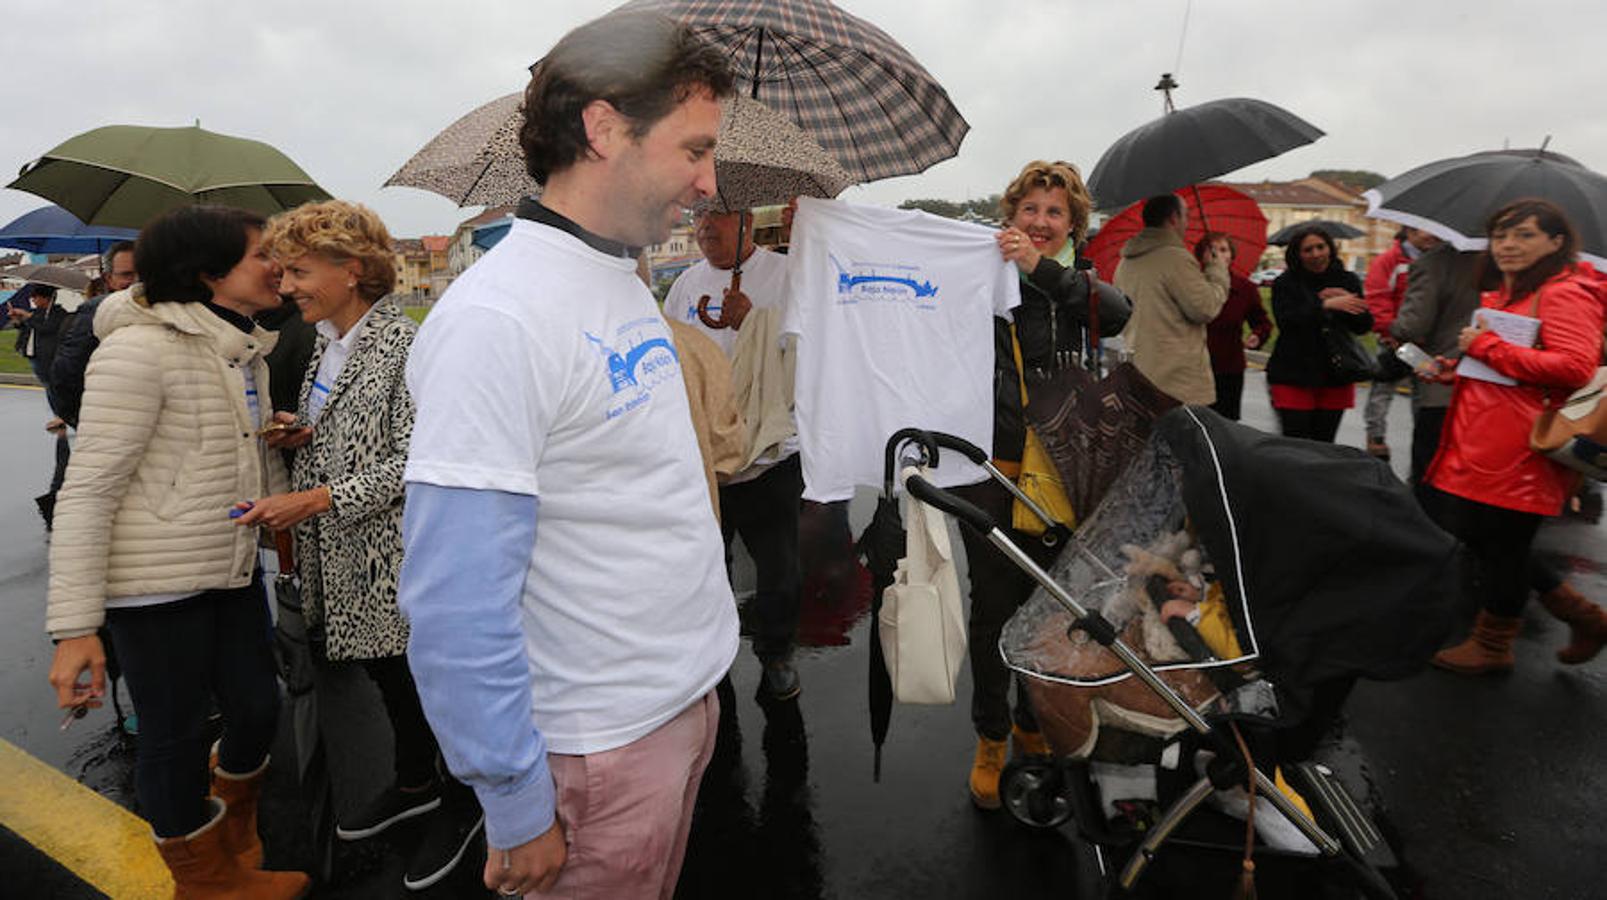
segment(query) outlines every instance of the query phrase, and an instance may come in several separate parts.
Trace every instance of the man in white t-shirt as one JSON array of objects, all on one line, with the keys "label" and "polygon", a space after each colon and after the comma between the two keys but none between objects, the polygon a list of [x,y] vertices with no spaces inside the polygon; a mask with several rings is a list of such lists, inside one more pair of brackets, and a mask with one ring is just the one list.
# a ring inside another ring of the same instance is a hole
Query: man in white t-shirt
[{"label": "man in white t-shirt", "polygon": [[[800,693],[800,681],[790,662],[799,615],[802,576],[799,553],[799,517],[803,485],[795,426],[791,421],[791,391],[788,383],[785,409],[775,411],[788,419],[781,439],[755,451],[753,462],[724,481],[720,489],[721,524],[728,557],[733,540],[739,536],[755,564],[755,593],[750,605],[754,650],[764,667],[758,695],[766,701],[790,701]],[[678,276],[665,300],[665,315],[706,332],[731,357],[737,356],[738,334],[754,309],[765,311],[752,318],[758,328],[768,315],[776,317],[775,328],[786,302],[787,258],[752,243],[751,216],[744,212],[705,210],[698,214],[695,237],[705,257]],[[732,385],[735,396],[745,399],[762,387],[750,379],[777,376],[780,367],[746,364],[736,367],[751,383]],[[743,346],[746,353],[782,353],[776,342],[748,342]],[[742,273],[738,290],[731,289],[734,271]]]},{"label": "man in white t-shirt", "polygon": [[669,897],[675,888],[699,781],[713,748],[719,709],[713,690],[737,653],[738,627],[677,355],[665,319],[635,273],[638,248],[664,239],[676,218],[714,193],[713,147],[732,78],[725,57],[668,18],[615,14],[568,33],[533,70],[519,138],[531,176],[545,187],[542,202],[526,201],[505,238],[452,284],[418,334],[407,371],[418,412],[408,464],[400,602],[412,625],[409,659],[424,707],[451,771],[474,788],[486,813],[486,885],[506,895],[554,892],[566,897]]}]

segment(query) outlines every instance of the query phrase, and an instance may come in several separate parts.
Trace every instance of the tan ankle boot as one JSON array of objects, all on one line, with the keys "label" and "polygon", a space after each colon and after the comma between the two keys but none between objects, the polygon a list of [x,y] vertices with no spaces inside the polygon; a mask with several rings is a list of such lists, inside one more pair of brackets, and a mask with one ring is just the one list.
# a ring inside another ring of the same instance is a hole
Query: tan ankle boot
[{"label": "tan ankle boot", "polygon": [[1570,626],[1570,642],[1556,653],[1559,661],[1571,665],[1581,664],[1595,657],[1607,642],[1607,612],[1580,594],[1568,584],[1564,583],[1553,590],[1539,596],[1540,602],[1551,615]]},{"label": "tan ankle boot", "polygon": [[216,765],[212,768],[212,793],[226,804],[226,813],[221,826],[223,844],[227,852],[234,856],[244,869],[257,869],[262,866],[263,852],[257,829],[258,802],[269,762],[267,759],[252,773],[239,775],[226,772]]},{"label": "tan ankle boot", "polygon": [[1475,621],[1473,631],[1463,643],[1441,651],[1433,657],[1432,662],[1437,667],[1461,674],[1472,675],[1508,671],[1513,668],[1514,660],[1511,648],[1521,626],[1521,618],[1496,616],[1481,610]]},{"label": "tan ankle boot", "polygon": [[1023,729],[1018,725],[1013,725],[1011,739],[1015,751],[1020,755],[1028,757],[1053,757],[1052,749],[1041,731],[1028,731]]},{"label": "tan ankle boot", "polygon": [[982,809],[996,809],[1000,807],[999,787],[1000,777],[1008,755],[1008,743],[1002,740],[997,741],[979,736],[973,765],[969,779],[970,792],[974,803]]},{"label": "tan ankle boot", "polygon": [[243,869],[235,858],[225,850],[222,840],[222,824],[226,813],[223,802],[215,798],[207,798],[213,814],[207,823],[189,835],[157,840],[158,848],[175,881],[175,900],[294,900],[303,896],[310,885],[309,877],[299,872],[271,872]]}]

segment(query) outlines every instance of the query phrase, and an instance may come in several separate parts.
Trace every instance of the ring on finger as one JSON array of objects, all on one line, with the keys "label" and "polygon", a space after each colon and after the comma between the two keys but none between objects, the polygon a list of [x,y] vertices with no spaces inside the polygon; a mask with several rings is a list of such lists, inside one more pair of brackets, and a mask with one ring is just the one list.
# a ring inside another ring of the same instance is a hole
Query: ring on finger
[{"label": "ring on finger", "polygon": [[523,892],[517,889],[499,888],[498,891],[499,896],[510,897],[519,897],[523,896]]}]

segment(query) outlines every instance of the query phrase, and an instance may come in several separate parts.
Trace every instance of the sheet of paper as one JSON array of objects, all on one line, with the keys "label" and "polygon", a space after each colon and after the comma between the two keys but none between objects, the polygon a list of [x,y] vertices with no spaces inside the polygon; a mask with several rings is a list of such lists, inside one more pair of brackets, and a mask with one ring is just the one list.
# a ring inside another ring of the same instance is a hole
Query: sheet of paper
[{"label": "sheet of paper", "polygon": [[[1482,317],[1487,327],[1506,342],[1523,347],[1533,347],[1539,335],[1540,320],[1536,318],[1492,309],[1480,309],[1474,312],[1473,324]],[[1481,361],[1468,356],[1462,356],[1456,370],[1458,376],[1476,379],[1509,386],[1518,384],[1516,380],[1500,373]]]}]

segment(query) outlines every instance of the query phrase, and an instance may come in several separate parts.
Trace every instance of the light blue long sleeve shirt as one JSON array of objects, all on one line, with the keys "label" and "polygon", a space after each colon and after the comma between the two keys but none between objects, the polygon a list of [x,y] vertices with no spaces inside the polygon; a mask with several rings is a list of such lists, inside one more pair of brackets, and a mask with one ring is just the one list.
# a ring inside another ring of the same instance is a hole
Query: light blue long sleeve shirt
[{"label": "light blue long sleeve shirt", "polygon": [[407,487],[403,523],[404,556],[397,600],[411,627],[408,657],[423,707],[450,771],[473,788],[485,813],[488,845],[501,849],[519,846],[545,833],[554,824],[556,797],[544,739],[531,720],[531,676],[522,621],[523,586],[535,543],[539,501],[532,495],[411,483]]}]

